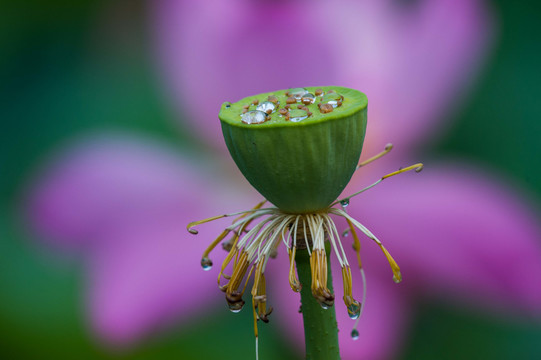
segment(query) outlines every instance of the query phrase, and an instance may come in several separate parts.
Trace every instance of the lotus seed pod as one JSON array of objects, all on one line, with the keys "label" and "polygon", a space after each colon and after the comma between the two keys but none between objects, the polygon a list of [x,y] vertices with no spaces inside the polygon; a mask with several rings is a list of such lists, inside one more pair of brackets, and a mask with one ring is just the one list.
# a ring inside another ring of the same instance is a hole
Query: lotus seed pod
[{"label": "lotus seed pod", "polygon": [[[284,212],[293,214],[314,213],[328,208],[344,189],[354,172],[359,160],[365,135],[367,120],[367,97],[357,90],[334,86],[330,87],[312,87],[283,90],[247,97],[235,103],[223,103],[219,115],[226,144],[235,162],[250,184],[268,200]],[[290,104],[294,98],[297,104]],[[274,108],[267,103],[275,104]]]}]

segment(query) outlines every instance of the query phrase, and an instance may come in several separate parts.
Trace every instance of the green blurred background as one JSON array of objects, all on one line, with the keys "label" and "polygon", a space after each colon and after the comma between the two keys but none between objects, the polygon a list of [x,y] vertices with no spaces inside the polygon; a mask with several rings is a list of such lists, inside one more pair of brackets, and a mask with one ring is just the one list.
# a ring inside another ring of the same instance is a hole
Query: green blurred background
[{"label": "green blurred background", "polygon": [[[145,3],[133,1],[50,1],[0,2],[0,116],[2,126],[0,148],[0,359],[114,359],[165,359],[218,358],[225,353],[240,359],[253,358],[253,337],[249,312],[233,317],[219,309],[212,309],[208,316],[190,329],[181,329],[161,335],[130,351],[115,352],[101,348],[85,325],[80,264],[56,258],[33,243],[22,225],[20,204],[23,189],[44,158],[78,136],[103,129],[145,133],[184,149],[203,149],[202,145],[179,132],[161,94],[150,52]],[[459,158],[496,172],[539,205],[541,197],[541,109],[537,96],[541,95],[541,7],[535,2],[515,2],[499,0],[491,2],[499,26],[493,51],[474,86],[471,97],[454,113],[450,113],[450,127],[443,138],[438,139],[421,150],[433,156]],[[408,335],[409,339],[400,359],[541,359],[541,326],[538,321],[517,318],[501,319],[452,304],[430,302],[421,305]],[[276,327],[272,323],[262,329],[267,345],[261,349],[261,358],[295,358],[300,355],[284,344]]]}]

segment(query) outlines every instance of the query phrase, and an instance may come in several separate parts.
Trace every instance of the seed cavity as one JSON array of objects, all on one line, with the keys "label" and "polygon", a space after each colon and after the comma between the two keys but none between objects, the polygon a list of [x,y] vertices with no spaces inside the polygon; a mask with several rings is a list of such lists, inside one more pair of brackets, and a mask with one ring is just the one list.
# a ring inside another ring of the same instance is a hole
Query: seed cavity
[{"label": "seed cavity", "polygon": [[268,97],[268,101],[273,103],[274,104],[278,104],[279,102],[278,98],[274,95],[269,95]]},{"label": "seed cavity", "polygon": [[[242,106],[240,117],[243,123],[250,124],[260,124],[265,122],[271,120],[271,114],[278,113],[279,115],[278,121],[287,121],[298,122],[314,115],[316,105],[320,114],[325,114],[333,112],[335,108],[342,106],[345,97],[333,90],[324,91],[324,88],[319,88],[309,92],[306,88],[292,88],[279,95],[272,94],[263,99],[253,99],[247,104],[238,104]],[[229,108],[233,107],[231,103],[225,102],[225,107]],[[280,106],[280,102],[283,102],[283,107]]]},{"label": "seed cavity", "polygon": [[322,103],[318,104],[319,109],[322,114],[330,113],[331,112],[335,109],[334,108],[331,104],[325,103]]}]

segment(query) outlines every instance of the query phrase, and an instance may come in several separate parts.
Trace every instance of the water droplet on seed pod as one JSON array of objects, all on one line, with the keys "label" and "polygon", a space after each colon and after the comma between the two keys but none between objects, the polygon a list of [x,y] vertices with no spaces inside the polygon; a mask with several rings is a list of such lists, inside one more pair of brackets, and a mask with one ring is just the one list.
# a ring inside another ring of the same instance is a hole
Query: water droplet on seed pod
[{"label": "water droplet on seed pod", "polygon": [[307,118],[308,116],[307,111],[300,109],[293,109],[289,111],[290,121],[295,122],[299,122]]},{"label": "water droplet on seed pod", "polygon": [[341,96],[339,94],[335,93],[328,93],[323,96],[322,101],[323,104],[329,104],[333,106],[333,108],[336,108],[341,100]]},{"label": "water droplet on seed pod", "polygon": [[275,111],[276,105],[273,103],[269,101],[264,101],[266,102],[263,102],[256,107],[256,110],[262,111],[263,112],[268,113],[268,110],[271,110],[271,113]]},{"label": "water droplet on seed pod", "polygon": [[250,124],[258,124],[262,123],[266,121],[268,116],[265,112],[258,110],[253,110],[245,113],[241,115],[241,120],[243,123]]},{"label": "water droplet on seed pod", "polygon": [[306,89],[302,88],[296,88],[288,90],[289,96],[293,97],[298,101],[300,101],[303,96],[308,92]]}]

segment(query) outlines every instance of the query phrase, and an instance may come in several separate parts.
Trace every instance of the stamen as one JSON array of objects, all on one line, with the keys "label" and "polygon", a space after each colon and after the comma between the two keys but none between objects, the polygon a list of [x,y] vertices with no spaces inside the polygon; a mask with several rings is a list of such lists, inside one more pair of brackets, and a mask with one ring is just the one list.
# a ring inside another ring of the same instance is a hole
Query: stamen
[{"label": "stamen", "polygon": [[359,317],[356,320],[353,328],[351,332],[351,336],[353,340],[358,340],[359,336],[359,333],[357,329],[360,320],[366,303],[366,297],[367,289],[366,278],[365,274],[364,269],[361,268],[360,271],[363,283],[363,292],[361,306]]},{"label": "stamen", "polygon": [[342,273],[344,292],[344,297],[343,295],[344,302],[347,308],[348,314],[351,319],[357,319],[360,314],[360,310],[361,304],[353,298],[352,291],[352,281],[351,270],[349,266],[343,266],[342,269]]},{"label": "stamen", "polygon": [[248,254],[243,250],[239,258],[238,263],[234,266],[230,281],[227,285],[226,292],[226,299],[228,303],[229,307],[232,312],[239,312],[242,308],[245,302],[242,299],[243,291],[239,293],[238,289],[245,275],[249,265]]},{"label": "stamen", "polygon": [[233,243],[232,248],[232,249],[228,254],[222,263],[222,266],[220,271],[218,275],[218,285],[220,285],[220,279],[224,272],[226,268],[233,258],[238,252],[239,248],[237,247],[237,243],[239,239],[239,235],[235,234]]},{"label": "stamen", "polygon": [[255,303],[255,307],[257,307],[257,314],[259,319],[266,323],[269,323],[268,315],[270,315],[272,311],[272,308],[269,309],[269,312],[267,312],[266,305],[267,301],[266,290],[266,282],[265,277],[263,271],[263,263],[262,261],[258,263],[254,277],[254,284],[252,290],[253,303]]},{"label": "stamen", "polygon": [[393,272],[393,280],[397,283],[402,282],[402,277],[399,266],[397,264],[385,247],[383,245],[380,240],[363,225],[353,218],[348,214],[342,210],[334,208],[330,208],[329,212],[343,217],[350,221],[356,227],[360,230],[367,236],[378,244],[384,253],[390,265]]},{"label": "stamen", "polygon": [[208,256],[213,249],[229,234],[230,230],[224,230],[207,248],[204,252],[202,256],[203,260],[205,258],[208,258]]},{"label": "stamen", "polygon": [[233,224],[234,223],[243,218],[253,211],[260,209],[267,201],[266,199],[260,202],[255,206],[250,211],[246,212],[233,220]]},{"label": "stamen", "polygon": [[359,239],[354,227],[350,220],[346,218],[346,220],[348,223],[350,232],[351,232],[354,240],[353,243],[353,248],[357,255],[358,264],[362,279],[363,287],[362,296],[362,300],[360,304],[360,308],[359,315],[356,320],[353,328],[351,334],[352,340],[357,340],[359,336],[357,329],[359,322],[363,312],[366,300],[367,285],[366,284],[366,278],[364,270],[362,267],[362,264],[360,255],[360,251],[361,247]]},{"label": "stamen", "polygon": [[301,288],[301,284],[297,278],[295,271],[295,259],[296,251],[297,247],[295,246],[290,250],[289,251],[290,266],[289,273],[289,283],[292,290],[296,292],[300,292]]},{"label": "stamen", "polygon": [[310,260],[312,279],[311,289],[314,297],[320,304],[322,308],[326,309],[329,307],[333,306],[335,297],[327,287],[327,262],[325,250],[321,249],[313,250]]},{"label": "stamen", "polygon": [[358,265],[359,265],[359,269],[362,269],[362,264],[360,254],[361,244],[360,246],[360,241],[353,225],[350,220],[346,218],[346,220],[348,223],[349,227],[349,231],[350,231],[352,235],[354,240],[353,243],[353,248],[355,251],[357,255]]},{"label": "stamen", "polygon": [[229,216],[231,216],[232,215],[223,214],[225,215],[221,215],[212,217],[202,220],[191,222],[187,225],[187,230],[192,234],[197,235],[198,233],[198,231],[192,228],[198,225],[212,221]]},{"label": "stamen", "polygon": [[393,145],[390,143],[386,145],[383,151],[368,159],[358,165],[356,169],[360,169],[359,168],[368,164],[382,157],[387,154],[393,149]]},{"label": "stamen", "polygon": [[408,171],[413,170],[418,173],[418,172],[422,171],[422,170],[424,166],[422,163],[419,163],[400,169],[397,171],[385,175],[381,178],[382,180]]},{"label": "stamen", "polygon": [[395,283],[400,283],[402,280],[402,275],[400,271],[400,268],[394,259],[383,245],[380,243],[379,245],[381,249],[384,253],[391,267],[393,274],[393,279]]},{"label": "stamen", "polygon": [[350,199],[375,186],[381,182],[385,179],[411,170],[415,170],[415,172],[419,172],[423,169],[424,165],[421,163],[419,163],[415,164],[391,173],[385,175],[381,178],[372,184],[357,192],[345,198],[337,200],[329,206],[332,207],[337,204],[339,203],[346,202],[350,203],[349,202]]},{"label": "stamen", "polygon": [[238,220],[244,217],[248,214],[253,213],[257,210],[258,210],[265,204],[267,200],[264,200],[256,205],[253,209],[248,210],[229,214],[220,215],[201,220],[197,221],[191,222],[187,225],[187,230],[191,233],[197,236],[198,232],[198,231],[192,228],[195,227],[195,226],[209,222],[226,217],[229,217],[238,215],[242,215],[233,221],[234,223]]}]

